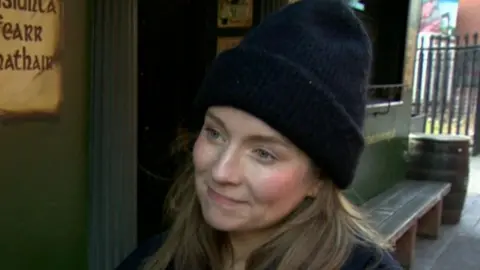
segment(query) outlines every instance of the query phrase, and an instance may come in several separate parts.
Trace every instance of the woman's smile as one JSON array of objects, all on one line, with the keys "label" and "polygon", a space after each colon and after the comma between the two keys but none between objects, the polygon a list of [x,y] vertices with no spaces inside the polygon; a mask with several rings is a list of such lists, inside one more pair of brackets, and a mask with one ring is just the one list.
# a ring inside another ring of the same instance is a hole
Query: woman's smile
[{"label": "woman's smile", "polygon": [[238,200],[237,200],[227,196],[221,194],[209,187],[207,187],[207,194],[210,200],[211,200],[216,204],[220,206],[229,208],[237,206],[240,204],[244,204],[246,202]]}]

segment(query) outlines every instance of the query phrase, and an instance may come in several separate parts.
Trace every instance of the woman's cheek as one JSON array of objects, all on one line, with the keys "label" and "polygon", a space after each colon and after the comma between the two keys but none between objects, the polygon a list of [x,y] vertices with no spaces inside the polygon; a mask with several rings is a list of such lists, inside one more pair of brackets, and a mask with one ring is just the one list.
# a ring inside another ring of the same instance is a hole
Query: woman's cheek
[{"label": "woman's cheek", "polygon": [[194,145],[193,150],[193,158],[194,164],[197,169],[201,169],[211,163],[211,161],[215,159],[215,152],[216,154],[215,146],[210,143],[209,143],[207,139],[201,135],[197,138],[197,139]]},{"label": "woman's cheek", "polygon": [[300,186],[302,182],[300,177],[297,174],[295,169],[281,169],[279,170],[269,170],[265,172],[249,177],[251,180],[251,187],[254,194],[257,199],[263,202],[274,202],[288,197],[292,194],[299,192],[304,189]]},{"label": "woman's cheek", "polygon": [[201,134],[200,134],[196,140],[193,149],[193,159],[195,166],[202,162],[202,153],[205,146],[205,140]]}]

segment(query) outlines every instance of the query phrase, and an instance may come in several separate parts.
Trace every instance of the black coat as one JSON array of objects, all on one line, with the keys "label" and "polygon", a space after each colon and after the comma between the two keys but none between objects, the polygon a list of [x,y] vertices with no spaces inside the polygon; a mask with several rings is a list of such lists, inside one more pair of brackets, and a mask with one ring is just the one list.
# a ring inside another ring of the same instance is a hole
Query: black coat
[{"label": "black coat", "polygon": [[[363,270],[367,269],[376,270],[401,270],[403,269],[392,256],[392,255],[386,252],[381,257],[381,261],[377,264],[376,264],[379,257],[374,250],[363,246],[357,246],[354,250],[345,264],[340,270]],[[115,270],[138,270],[144,261],[146,259],[151,256],[162,246],[165,239],[165,235],[159,235],[145,242],[125,259]],[[168,270],[176,270],[172,264]],[[372,264],[378,265],[374,268],[370,268]]]}]

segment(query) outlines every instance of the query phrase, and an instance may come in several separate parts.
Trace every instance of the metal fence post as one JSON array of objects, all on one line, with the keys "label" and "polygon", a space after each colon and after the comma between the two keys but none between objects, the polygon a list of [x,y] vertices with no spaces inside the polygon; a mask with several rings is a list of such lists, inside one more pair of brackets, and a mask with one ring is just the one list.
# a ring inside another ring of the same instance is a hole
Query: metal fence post
[{"label": "metal fence post", "polygon": [[[472,155],[476,156],[480,154],[480,61],[475,56],[473,65],[472,80],[472,88],[475,87],[476,94],[475,115],[474,130]],[[477,46],[478,37],[478,33],[474,33],[474,42]]]},{"label": "metal fence post", "polygon": [[[480,154],[480,93],[477,94],[476,102],[475,121],[474,129],[473,142],[473,148],[472,155],[476,156],[476,155]],[[480,78],[478,79],[477,80],[477,91],[478,91],[480,84]]]}]

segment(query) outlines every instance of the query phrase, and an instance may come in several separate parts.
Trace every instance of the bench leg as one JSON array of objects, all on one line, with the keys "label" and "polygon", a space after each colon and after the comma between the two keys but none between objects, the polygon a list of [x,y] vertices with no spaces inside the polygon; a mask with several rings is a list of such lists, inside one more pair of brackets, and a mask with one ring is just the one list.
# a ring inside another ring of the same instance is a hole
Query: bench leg
[{"label": "bench leg", "polygon": [[405,232],[405,234],[396,241],[396,249],[395,251],[396,257],[399,262],[405,269],[409,269],[413,264],[415,245],[417,230],[417,223],[414,223],[410,229]]},{"label": "bench leg", "polygon": [[418,229],[417,231],[418,235],[424,237],[432,239],[437,239],[439,234],[441,223],[442,217],[442,213],[443,201],[441,200],[421,218],[418,223]]}]

